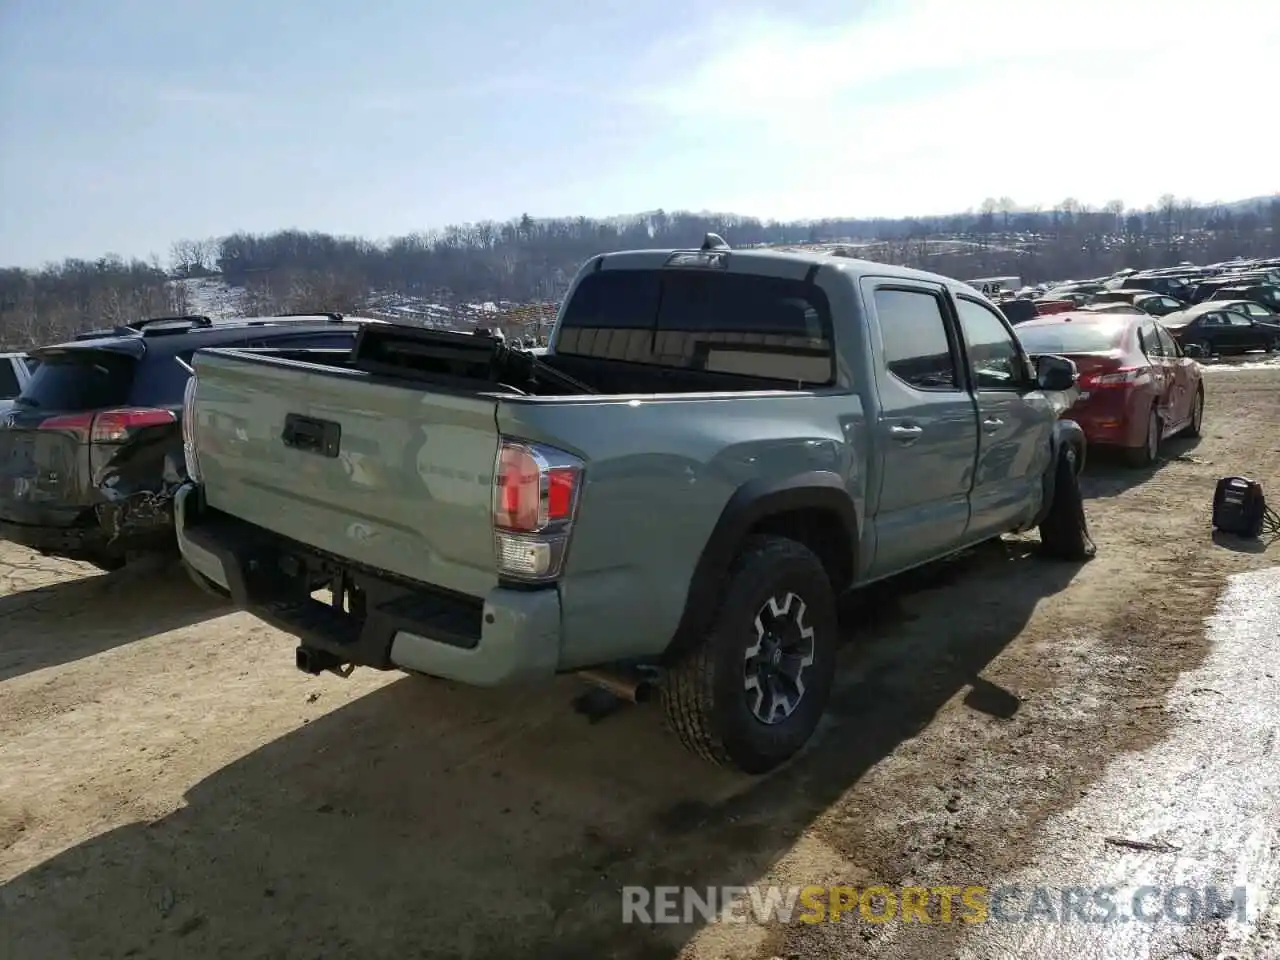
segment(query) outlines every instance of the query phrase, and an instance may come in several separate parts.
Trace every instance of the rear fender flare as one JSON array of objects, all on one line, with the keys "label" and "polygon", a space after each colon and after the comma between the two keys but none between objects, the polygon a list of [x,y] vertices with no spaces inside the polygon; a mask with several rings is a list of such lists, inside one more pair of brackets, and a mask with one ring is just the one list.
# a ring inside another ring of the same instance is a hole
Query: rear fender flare
[{"label": "rear fender flare", "polygon": [[[752,529],[763,520],[793,511],[818,509],[831,513],[840,525],[840,537],[848,544],[850,580],[856,575],[859,526],[856,508],[840,475],[827,471],[813,471],[783,479],[761,478],[744,483],[729,498],[700,556],[691,580],[680,622],[667,652],[668,661],[689,648],[708,630],[731,565]],[[848,583],[836,585],[842,589]]]}]

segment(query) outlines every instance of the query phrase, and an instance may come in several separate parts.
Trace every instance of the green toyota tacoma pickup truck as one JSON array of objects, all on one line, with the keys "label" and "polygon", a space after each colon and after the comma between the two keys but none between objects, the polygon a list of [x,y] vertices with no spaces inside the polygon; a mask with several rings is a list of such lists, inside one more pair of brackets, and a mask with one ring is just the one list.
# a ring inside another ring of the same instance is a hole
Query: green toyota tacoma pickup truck
[{"label": "green toyota tacoma pickup truck", "polygon": [[1081,560],[1092,553],[1076,479],[1085,441],[1054,398],[1074,387],[1075,367],[1062,357],[1027,357],[1003,315],[971,287],[941,276],[828,254],[736,251],[710,236],[701,249],[597,255],[582,268],[565,297],[546,352],[535,356],[488,337],[370,324],[347,359],[213,349],[197,352],[182,419],[189,476],[176,504],[180,549],[197,580],[299,640],[295,661],[305,672],[399,669],[487,687],[582,672],[603,685],[649,676],[681,741],[709,760],[759,774],[787,760],[809,740],[830,698],[838,641],[836,596],[1000,535],[1039,527],[1046,554]]}]

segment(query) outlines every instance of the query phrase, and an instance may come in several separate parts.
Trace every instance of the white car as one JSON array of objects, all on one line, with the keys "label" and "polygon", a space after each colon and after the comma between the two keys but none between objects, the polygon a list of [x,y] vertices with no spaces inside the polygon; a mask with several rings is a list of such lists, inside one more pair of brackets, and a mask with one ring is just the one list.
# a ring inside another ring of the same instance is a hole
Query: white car
[{"label": "white car", "polygon": [[0,414],[13,406],[13,400],[21,393],[39,362],[22,353],[0,353]]}]

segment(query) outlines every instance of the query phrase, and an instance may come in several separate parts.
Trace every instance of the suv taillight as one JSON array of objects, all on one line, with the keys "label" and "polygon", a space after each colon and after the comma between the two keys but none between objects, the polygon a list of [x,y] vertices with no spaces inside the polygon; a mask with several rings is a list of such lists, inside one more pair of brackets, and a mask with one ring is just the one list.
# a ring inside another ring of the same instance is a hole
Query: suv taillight
[{"label": "suv taillight", "polygon": [[184,458],[187,475],[192,481],[199,482],[198,460],[196,450],[196,421],[195,406],[197,386],[197,378],[193,375],[188,378],[184,392],[182,408],[182,433]]},{"label": "suv taillight", "polygon": [[87,437],[90,442],[96,444],[113,444],[128,441],[136,430],[173,423],[176,418],[170,410],[156,408],[124,408],[95,413],[74,414],[50,418],[39,425],[41,430],[69,431]]},{"label": "suv taillight", "polygon": [[500,442],[494,471],[492,519],[494,530],[496,566],[501,575],[526,581],[543,582],[556,579],[563,569],[583,477],[583,461],[569,454],[548,446],[503,438]]}]

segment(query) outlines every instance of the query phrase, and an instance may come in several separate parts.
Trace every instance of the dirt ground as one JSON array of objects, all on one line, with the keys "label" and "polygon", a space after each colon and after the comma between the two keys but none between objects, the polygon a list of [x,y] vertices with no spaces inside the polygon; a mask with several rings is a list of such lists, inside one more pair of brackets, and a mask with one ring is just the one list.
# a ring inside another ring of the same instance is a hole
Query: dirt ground
[{"label": "dirt ground", "polygon": [[950,957],[965,933],[959,924],[877,945],[883,926],[620,925],[622,885],[983,883],[1028,865],[1045,818],[1071,806],[1108,765],[1166,735],[1163,694],[1206,654],[1202,623],[1227,575],[1276,563],[1280,545],[1255,553],[1211,538],[1208,511],[1216,477],[1252,473],[1280,500],[1280,370],[1209,372],[1205,438],[1171,443],[1157,468],[1135,472],[1096,458],[1086,468],[1086,496],[1099,556],[1082,567],[1034,557],[1035,536],[1012,538],[850,600],[844,612],[849,640],[831,718],[810,750],[787,769],[760,781],[728,775],[685,755],[653,709],[640,706],[591,725],[569,706],[578,682],[524,691],[476,691],[426,679],[359,671],[349,680],[305,677],[294,669],[291,639],[203,597],[175,570],[104,575],[0,543],[0,958],[19,960],[92,957],[365,958],[719,958]]}]

